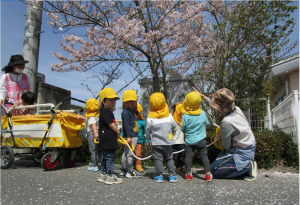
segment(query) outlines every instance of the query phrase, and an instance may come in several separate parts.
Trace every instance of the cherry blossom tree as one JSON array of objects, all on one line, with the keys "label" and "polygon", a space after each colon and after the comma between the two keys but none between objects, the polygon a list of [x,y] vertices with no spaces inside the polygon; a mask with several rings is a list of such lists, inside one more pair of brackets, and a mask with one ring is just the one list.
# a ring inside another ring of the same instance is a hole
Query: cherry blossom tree
[{"label": "cherry blossom tree", "polygon": [[[195,61],[195,56],[190,54],[195,44],[201,36],[208,35],[209,31],[210,25],[204,23],[203,8],[204,10],[206,2],[190,1],[111,1],[98,1],[94,0],[86,1],[61,1],[63,0],[49,1],[45,0],[43,9],[47,11],[50,20],[49,25],[53,27],[57,33],[68,32],[72,29],[74,34],[69,34],[64,36],[64,42],[59,42],[62,49],[69,54],[69,57],[53,50],[53,55],[59,59],[60,63],[54,64],[50,67],[53,71],[66,72],[75,70],[81,72],[97,67],[104,63],[121,62],[129,64],[132,71],[136,72],[143,77],[147,77],[151,76],[153,79],[153,91],[157,92],[162,90],[167,97],[165,77],[169,75],[177,75],[186,72]],[[30,0],[28,3],[34,4],[37,0]],[[150,75],[144,71],[146,70],[150,71]],[[82,32],[83,35],[76,34]]]},{"label": "cherry blossom tree", "polygon": [[229,2],[212,0],[208,0],[205,10],[212,16],[211,29],[208,35],[199,39],[195,45],[194,54],[201,61],[194,70],[196,75],[194,75],[194,83],[199,91],[209,94],[221,88],[226,87],[232,90],[235,94],[237,98],[245,98],[266,97],[270,92],[272,88],[270,83],[266,76],[270,72],[271,66],[288,53],[299,43],[298,40],[291,42],[289,37],[292,32],[295,25],[295,19],[291,18],[290,14],[298,7],[291,5],[291,1],[247,1]]}]

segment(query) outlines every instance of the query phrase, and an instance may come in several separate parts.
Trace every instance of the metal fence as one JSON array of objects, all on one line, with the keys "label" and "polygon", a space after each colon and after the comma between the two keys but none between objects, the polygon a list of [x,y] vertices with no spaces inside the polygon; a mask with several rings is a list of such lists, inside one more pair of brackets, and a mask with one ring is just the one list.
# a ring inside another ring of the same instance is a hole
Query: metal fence
[{"label": "metal fence", "polygon": [[268,116],[268,104],[269,102],[267,98],[256,98],[252,99],[248,98],[246,99],[236,99],[235,104],[239,107],[240,107],[247,119],[253,131],[254,130],[260,130],[265,128],[265,124],[268,123],[268,117],[266,120],[264,116]]},{"label": "metal fence", "polygon": [[272,115],[272,127],[277,126],[282,129],[285,133],[292,134],[294,142],[298,143],[298,138],[299,126],[298,122],[299,116],[299,94],[297,91],[293,91],[291,95],[290,95],[271,111]]}]

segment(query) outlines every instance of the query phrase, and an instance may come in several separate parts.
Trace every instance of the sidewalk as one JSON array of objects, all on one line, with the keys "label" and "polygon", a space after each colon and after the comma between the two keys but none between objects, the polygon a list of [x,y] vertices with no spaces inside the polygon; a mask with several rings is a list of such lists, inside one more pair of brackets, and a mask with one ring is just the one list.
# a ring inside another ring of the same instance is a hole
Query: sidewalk
[{"label": "sidewalk", "polygon": [[[178,172],[178,180],[175,184],[168,181],[168,173],[164,174],[164,183],[157,183],[152,180],[155,174],[155,167],[147,167],[142,178],[138,179],[132,179],[122,178],[124,182],[118,185],[107,185],[96,181],[100,172],[93,172],[87,171],[88,165],[84,164],[78,164],[74,167],[69,169],[64,168],[61,162],[58,169],[54,171],[43,171],[43,169],[29,160],[16,160],[10,169],[1,170],[1,204],[109,204],[196,204],[299,204],[299,174],[288,172],[284,173],[277,170],[265,171],[267,170],[258,170],[258,180],[253,182],[247,182],[243,180],[223,180],[217,179],[207,183],[204,179],[205,175],[203,169],[197,169],[193,170],[193,181],[185,181],[183,172]],[[120,172],[120,165],[116,165],[114,169],[118,176]]]}]

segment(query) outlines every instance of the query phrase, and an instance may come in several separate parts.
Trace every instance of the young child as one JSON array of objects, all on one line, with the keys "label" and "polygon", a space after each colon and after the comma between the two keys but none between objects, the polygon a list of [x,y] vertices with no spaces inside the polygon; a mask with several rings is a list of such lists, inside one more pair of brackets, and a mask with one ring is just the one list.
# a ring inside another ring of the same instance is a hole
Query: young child
[{"label": "young child", "polygon": [[116,158],[115,152],[118,147],[118,143],[117,141],[120,137],[120,133],[117,127],[115,119],[113,112],[115,109],[116,100],[120,99],[116,94],[116,92],[111,88],[105,88],[99,92],[100,100],[100,105],[99,110],[100,108],[99,127],[99,149],[102,153],[101,170],[100,176],[98,180],[100,182],[105,182],[105,184],[119,184],[123,182],[123,180],[114,175],[114,162]]},{"label": "young child", "polygon": [[[34,105],[37,97],[36,98],[36,94],[30,91],[26,91],[28,92],[23,93],[21,97],[21,101],[17,101],[13,106],[14,108],[18,106],[27,105]],[[18,115],[35,115],[35,108],[25,108],[21,109],[18,109],[15,113]]]},{"label": "young child", "polygon": [[89,148],[91,155],[92,166],[88,167],[88,171],[99,171],[98,164],[98,159],[101,158],[98,148],[98,144],[94,143],[94,139],[98,139],[98,133],[99,117],[99,108],[100,104],[99,103],[96,99],[92,98],[91,98],[86,101],[86,106],[87,134]]},{"label": "young child", "polygon": [[[137,109],[136,114],[138,122],[138,139],[135,151],[135,155],[140,158],[141,156],[142,145],[143,143],[144,137],[145,139],[145,144],[148,148],[149,144],[149,142],[145,137],[145,121],[142,114],[143,109],[139,102],[138,104],[137,102]],[[141,160],[136,159],[136,170],[139,172],[144,172],[144,171],[141,165]]]},{"label": "young child", "polygon": [[210,163],[208,159],[207,152],[205,137],[206,137],[206,127],[209,123],[206,114],[203,110],[199,108],[201,103],[201,95],[194,91],[189,93],[185,96],[185,100],[181,107],[182,116],[180,124],[180,129],[185,132],[185,152],[186,150],[185,158],[186,180],[192,180],[192,174],[191,169],[192,161],[194,154],[194,150],[197,149],[199,156],[204,168],[206,175],[206,181],[212,181],[213,177],[210,171]]},{"label": "young child", "polygon": [[[123,105],[122,117],[123,127],[123,138],[127,141],[130,146],[131,144],[136,148],[138,137],[138,125],[137,120],[134,113],[136,112],[137,108],[137,95],[135,91],[133,90],[125,90],[122,97]],[[129,147],[125,146],[123,155],[122,156],[122,166],[121,171],[122,169],[121,175],[126,177],[127,178],[141,178],[142,176],[140,173],[133,169],[133,156],[131,152],[128,148]]]},{"label": "young child", "polygon": [[146,136],[149,141],[151,139],[153,155],[155,162],[156,175],[153,181],[159,182],[163,182],[163,160],[165,160],[167,167],[169,171],[169,182],[176,182],[178,179],[175,172],[172,147],[173,143],[173,136],[172,132],[176,127],[177,125],[173,118],[169,113],[169,109],[166,103],[165,97],[161,92],[156,92],[151,95],[149,99],[150,104],[150,108],[148,116],[146,123]]},{"label": "young child", "polygon": [[[184,133],[180,130],[179,126],[177,125],[175,130],[173,133],[173,137],[174,143],[172,146],[173,153],[176,152],[183,150],[185,146],[184,141]],[[183,172],[185,171],[184,166],[184,162],[182,152],[175,154],[173,154],[173,158],[175,167],[175,171],[179,171]],[[179,124],[181,120],[181,115],[182,115],[181,111],[181,107],[182,103],[180,101],[177,105],[173,105],[171,108],[171,114],[178,125]]]}]

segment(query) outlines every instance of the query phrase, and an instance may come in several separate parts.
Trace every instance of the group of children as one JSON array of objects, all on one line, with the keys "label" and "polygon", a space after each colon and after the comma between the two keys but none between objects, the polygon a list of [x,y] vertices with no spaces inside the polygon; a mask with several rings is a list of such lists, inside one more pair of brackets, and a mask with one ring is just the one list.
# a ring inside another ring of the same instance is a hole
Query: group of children
[{"label": "group of children", "polygon": [[[178,178],[175,171],[186,171],[186,180],[192,180],[192,173],[191,168],[195,149],[197,150],[206,174],[206,181],[210,181],[214,178],[210,172],[210,164],[208,158],[205,138],[206,136],[206,125],[209,125],[205,112],[200,109],[201,99],[201,95],[196,92],[191,92],[186,95],[183,103],[172,106],[170,115],[168,106],[163,94],[159,92],[154,93],[149,97],[150,107],[146,124],[142,114],[142,106],[137,101],[137,93],[133,90],[126,90],[123,94],[122,98],[123,106],[122,118],[123,124],[123,137],[129,144],[135,148],[137,157],[141,157],[141,147],[145,133],[147,147],[151,141],[153,155],[155,162],[156,175],[153,179],[157,182],[163,182],[163,162],[165,161],[168,169],[170,182],[176,182]],[[98,171],[97,158],[96,153],[102,154],[99,182],[103,182],[106,184],[118,184],[124,181],[114,174],[114,162],[116,158],[115,152],[118,147],[117,145],[120,134],[113,113],[115,109],[116,100],[120,99],[112,88],[105,88],[99,92],[100,100],[100,105],[96,99],[89,99],[86,104],[87,108],[86,118],[90,127],[88,131],[89,140],[90,150],[92,155],[92,167],[88,167],[90,171]],[[134,156],[126,145],[122,157],[122,166],[120,175],[129,178],[141,178],[143,170],[140,160],[136,160],[136,170],[133,165]],[[100,152],[93,152],[95,145],[90,145],[91,143],[95,143],[93,139],[99,142],[98,148]],[[185,148],[186,153],[184,161],[181,151]],[[91,117],[99,117],[99,122],[90,119]]]}]

